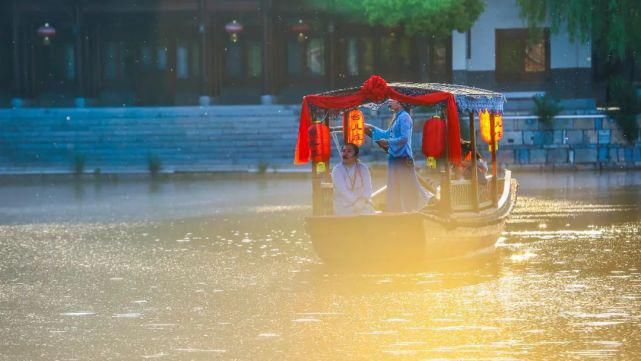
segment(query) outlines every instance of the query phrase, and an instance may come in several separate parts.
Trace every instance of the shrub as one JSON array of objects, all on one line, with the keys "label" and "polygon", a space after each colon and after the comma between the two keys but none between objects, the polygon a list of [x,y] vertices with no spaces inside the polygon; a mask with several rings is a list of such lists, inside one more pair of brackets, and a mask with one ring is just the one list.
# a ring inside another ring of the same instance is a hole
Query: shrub
[{"label": "shrub", "polygon": [[268,168],[268,164],[266,162],[262,161],[260,161],[257,166],[257,172],[260,174],[265,174]]},{"label": "shrub", "polygon": [[618,110],[609,110],[608,115],[614,119],[622,132],[624,137],[629,143],[633,143],[638,139],[639,133],[639,127],[636,120],[637,114],[641,113],[641,100],[634,85],[621,77],[615,77],[610,82],[610,88],[612,104],[618,107]]},{"label": "shrub", "polygon": [[542,96],[534,96],[533,99],[535,107],[534,109],[534,113],[538,118],[542,125],[546,127],[552,126],[553,122],[553,118],[560,113],[564,109],[560,105],[558,100],[546,94]]},{"label": "shrub", "polygon": [[148,169],[152,177],[154,177],[158,175],[162,168],[162,164],[161,160],[157,155],[153,154],[149,154],[148,157]]},{"label": "shrub", "polygon": [[74,170],[74,175],[78,176],[84,173],[85,166],[86,162],[86,158],[84,154],[78,153],[74,155],[73,171]]}]

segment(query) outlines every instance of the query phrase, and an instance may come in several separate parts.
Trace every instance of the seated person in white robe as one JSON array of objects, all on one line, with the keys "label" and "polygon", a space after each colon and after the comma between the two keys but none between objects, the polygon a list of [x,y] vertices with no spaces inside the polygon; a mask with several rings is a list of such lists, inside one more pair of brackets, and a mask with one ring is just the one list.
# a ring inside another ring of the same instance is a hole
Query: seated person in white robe
[{"label": "seated person in white robe", "polygon": [[342,158],[342,162],[336,165],[333,169],[331,174],[334,186],[333,202],[335,215],[347,215],[368,214],[375,213],[371,201],[372,187],[371,176],[368,167],[358,160],[359,147],[352,143],[346,143],[342,148],[341,154]]}]

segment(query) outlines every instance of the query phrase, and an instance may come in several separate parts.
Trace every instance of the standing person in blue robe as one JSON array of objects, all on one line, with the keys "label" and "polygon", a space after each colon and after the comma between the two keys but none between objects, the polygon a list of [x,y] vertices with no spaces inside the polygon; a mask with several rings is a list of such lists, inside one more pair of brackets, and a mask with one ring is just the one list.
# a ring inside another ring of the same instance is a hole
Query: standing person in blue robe
[{"label": "standing person in blue robe", "polygon": [[371,133],[372,139],[388,152],[388,165],[386,199],[386,210],[390,212],[408,212],[415,211],[425,206],[432,195],[427,193],[420,185],[416,174],[412,149],[412,135],[413,121],[405,106],[398,101],[389,99],[389,107],[395,114],[393,122],[386,131],[366,123],[366,127]]}]

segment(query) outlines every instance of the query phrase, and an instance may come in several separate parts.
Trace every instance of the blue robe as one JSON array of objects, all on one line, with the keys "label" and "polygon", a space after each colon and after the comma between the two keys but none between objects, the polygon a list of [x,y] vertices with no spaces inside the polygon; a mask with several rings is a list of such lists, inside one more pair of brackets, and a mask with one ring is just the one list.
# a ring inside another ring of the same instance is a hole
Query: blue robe
[{"label": "blue robe", "polygon": [[409,114],[406,111],[402,110],[397,113],[391,126],[386,130],[382,130],[376,127],[372,128],[372,139],[375,141],[383,139],[387,140],[389,146],[388,153],[388,165],[386,199],[386,210],[390,212],[408,212],[415,211],[425,206],[431,195],[426,192],[420,185],[415,171],[411,144],[413,123]]}]

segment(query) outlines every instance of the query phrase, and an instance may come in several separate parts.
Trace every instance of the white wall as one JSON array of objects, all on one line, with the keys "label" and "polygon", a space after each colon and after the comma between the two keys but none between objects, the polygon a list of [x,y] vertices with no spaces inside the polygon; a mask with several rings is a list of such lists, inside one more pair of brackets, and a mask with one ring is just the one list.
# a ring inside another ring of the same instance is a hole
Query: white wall
[{"label": "white wall", "polygon": [[[471,29],[471,59],[466,59],[466,33],[452,32],[452,47],[453,51],[452,64],[453,70],[483,71],[495,71],[495,29],[526,28],[526,22],[519,16],[520,8],[515,0],[487,0],[485,10]],[[561,34],[550,34],[550,50],[551,68],[571,68],[582,67],[587,68],[591,67],[591,46],[589,42],[584,44],[572,43],[563,30]]]}]

